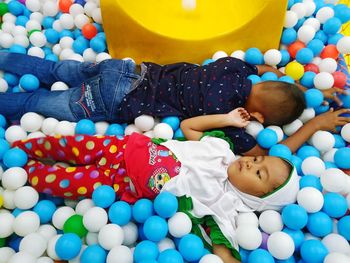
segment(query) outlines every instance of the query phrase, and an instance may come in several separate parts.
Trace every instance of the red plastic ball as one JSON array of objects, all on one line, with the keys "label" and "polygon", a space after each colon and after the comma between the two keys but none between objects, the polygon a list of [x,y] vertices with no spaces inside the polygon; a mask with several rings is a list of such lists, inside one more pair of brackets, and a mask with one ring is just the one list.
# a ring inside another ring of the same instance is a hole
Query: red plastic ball
[{"label": "red plastic ball", "polygon": [[297,52],[301,49],[306,47],[304,43],[300,41],[295,41],[295,42],[291,44],[288,48],[288,51],[291,57],[294,58],[296,57]]},{"label": "red plastic ball", "polygon": [[319,69],[317,65],[312,63],[305,65],[304,68],[305,72],[310,71],[311,71],[317,74],[318,72],[319,74]]},{"label": "red plastic ball", "polygon": [[85,24],[82,28],[82,33],[84,37],[88,39],[92,39],[98,32],[96,27],[92,24],[89,23]]},{"label": "red plastic ball", "polygon": [[69,13],[69,9],[70,7],[73,3],[73,1],[71,0],[59,0],[59,7],[60,11],[62,11],[64,13]]},{"label": "red plastic ball", "polygon": [[334,80],[334,86],[337,87],[342,88],[346,85],[347,79],[346,73],[345,75],[344,73],[340,71],[335,71],[337,72],[332,73]]},{"label": "red plastic ball", "polygon": [[335,45],[330,45],[332,44],[325,46],[320,55],[320,56],[322,59],[326,58],[330,58],[337,59],[339,55],[339,51],[337,49]]}]

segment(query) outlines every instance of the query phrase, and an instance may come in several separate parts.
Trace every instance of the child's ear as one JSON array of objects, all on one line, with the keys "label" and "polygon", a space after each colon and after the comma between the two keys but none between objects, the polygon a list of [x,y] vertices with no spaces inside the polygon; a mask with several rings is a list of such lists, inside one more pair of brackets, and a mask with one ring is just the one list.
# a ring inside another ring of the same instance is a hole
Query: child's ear
[{"label": "child's ear", "polygon": [[264,116],[259,112],[251,112],[250,115],[254,119],[259,122],[263,124],[264,122]]}]

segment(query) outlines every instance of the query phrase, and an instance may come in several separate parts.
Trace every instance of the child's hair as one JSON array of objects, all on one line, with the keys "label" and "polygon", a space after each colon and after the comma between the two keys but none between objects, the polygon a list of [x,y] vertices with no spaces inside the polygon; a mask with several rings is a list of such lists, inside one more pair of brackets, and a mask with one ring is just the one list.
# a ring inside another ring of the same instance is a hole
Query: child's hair
[{"label": "child's hair", "polygon": [[281,81],[265,81],[263,86],[264,94],[263,98],[261,101],[263,109],[264,117],[264,125],[276,125],[281,126],[290,123],[296,119],[301,115],[303,111],[306,107],[306,104],[303,92],[294,84],[289,83]]}]

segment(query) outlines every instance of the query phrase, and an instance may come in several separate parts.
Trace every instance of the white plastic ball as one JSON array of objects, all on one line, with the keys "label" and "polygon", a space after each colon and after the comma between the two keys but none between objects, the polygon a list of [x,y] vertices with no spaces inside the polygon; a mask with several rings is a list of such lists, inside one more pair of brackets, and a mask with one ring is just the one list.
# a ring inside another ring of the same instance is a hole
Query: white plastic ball
[{"label": "white plastic ball", "polygon": [[55,119],[50,117],[43,120],[42,124],[41,129],[44,134],[49,135],[53,134],[56,126],[59,122],[59,121]]},{"label": "white plastic ball", "polygon": [[110,250],[114,247],[119,246],[123,243],[124,235],[123,229],[118,225],[116,224],[107,224],[102,227],[99,232],[98,237],[98,241],[101,246],[106,250]]},{"label": "white plastic ball", "polygon": [[111,59],[112,58],[110,54],[109,56],[109,54],[105,52],[101,52],[100,54],[99,52],[96,56],[96,62],[99,63],[105,60]]},{"label": "white plastic ball", "polygon": [[60,20],[55,20],[52,25],[52,28],[58,32],[61,32],[63,30],[63,26],[61,24]]},{"label": "white plastic ball", "polygon": [[192,228],[192,222],[188,215],[182,212],[177,212],[175,215],[168,219],[168,223],[169,233],[174,237],[178,238],[182,237],[190,232]]},{"label": "white plastic ball", "polygon": [[258,228],[251,225],[242,225],[237,227],[236,232],[237,241],[240,246],[245,249],[249,250],[253,250],[257,248],[261,245],[262,239],[262,235],[259,229]]},{"label": "white plastic ball", "polygon": [[78,200],[66,199],[64,201],[64,205],[68,206],[74,209],[75,209],[76,206],[78,202]]},{"label": "white plastic ball", "polygon": [[175,249],[175,243],[169,238],[166,238],[162,239],[159,243],[158,241],[157,247],[158,245],[159,252],[161,252],[167,249]]},{"label": "white plastic ball", "polygon": [[340,253],[336,253],[335,252],[327,254],[325,258],[324,259],[323,263],[348,263],[350,262],[350,258],[349,255],[342,254]]},{"label": "white plastic ball", "polygon": [[315,148],[316,148],[321,152],[325,152],[331,150],[334,146],[335,142],[335,138],[334,137],[330,132],[326,131],[317,131],[311,138],[312,143]]},{"label": "white plastic ball", "polygon": [[13,229],[16,234],[23,237],[31,233],[33,233],[37,231],[40,225],[40,219],[38,215],[35,212],[31,211],[24,211],[18,215],[17,216],[14,221],[13,225]]},{"label": "white plastic ball", "polygon": [[25,186],[18,188],[15,192],[14,198],[14,202],[17,208],[25,210],[28,209],[30,209],[36,205],[39,199],[39,195],[38,193],[33,187],[29,186]]},{"label": "white plastic ball", "polygon": [[23,251],[28,253],[32,255],[37,258],[43,255],[46,250],[47,246],[47,241],[44,237],[37,233],[32,233],[30,234],[25,236],[21,241],[19,247],[19,251]]},{"label": "white plastic ball", "polygon": [[345,36],[343,37],[338,41],[336,46],[339,52],[345,54],[349,54],[350,52],[350,36]]},{"label": "white plastic ball", "polygon": [[27,52],[28,55],[37,57],[41,58],[45,58],[45,52],[39,47],[38,47],[33,46],[29,48]]},{"label": "white plastic ball", "polygon": [[1,247],[0,250],[0,258],[2,261],[3,262],[8,262],[11,257],[16,253],[12,248],[8,247]]},{"label": "white plastic ball", "polygon": [[293,240],[287,233],[283,232],[275,232],[270,235],[267,242],[268,251],[270,252],[272,256],[280,260],[285,260],[292,256],[295,250],[294,242]]},{"label": "white plastic ball", "polygon": [[201,258],[199,262],[200,263],[224,263],[224,261],[218,256],[214,254],[207,254]]},{"label": "white plastic ball", "polygon": [[85,49],[83,53],[83,57],[85,62],[94,62],[96,61],[96,57],[97,55],[95,51],[92,50],[94,49],[88,48],[86,49]]},{"label": "white plastic ball", "polygon": [[75,212],[73,208],[66,206],[62,206],[64,207],[59,207],[54,213],[52,217],[52,224],[58,229],[62,230],[64,224],[68,218],[75,214]]},{"label": "white plastic ball", "polygon": [[95,3],[92,1],[88,1],[84,6],[84,8],[85,14],[91,17],[92,17],[92,13],[94,9],[95,10],[97,8],[98,8],[96,3]]},{"label": "white plastic ball", "polygon": [[51,85],[51,91],[66,90],[70,89],[69,88],[69,87],[66,83],[59,81],[56,82]]},{"label": "white plastic ball", "polygon": [[244,61],[245,53],[245,52],[241,50],[237,50],[233,52],[232,52],[230,56],[234,58],[236,58]]},{"label": "white plastic ball", "polygon": [[196,0],[182,0],[182,8],[187,11],[192,11],[196,9]]},{"label": "white plastic ball", "polygon": [[122,227],[124,234],[124,239],[122,244],[128,246],[132,245],[133,244],[137,241],[138,237],[138,229],[136,224],[132,222],[129,222],[129,223],[123,226]]},{"label": "white plastic ball", "polygon": [[303,113],[300,115],[298,119],[302,121],[304,124],[310,120],[315,117],[315,110],[312,108],[306,108],[308,109],[304,109]]},{"label": "white plastic ball", "polygon": [[59,56],[62,50],[61,46],[59,44],[55,44],[54,46],[53,44],[52,51],[55,55]]},{"label": "white plastic ball", "polygon": [[86,15],[82,14],[77,14],[79,15],[76,15],[74,19],[74,23],[77,28],[82,29],[85,24],[89,23],[89,19]]},{"label": "white plastic ball", "polygon": [[317,66],[322,62],[322,58],[318,57],[314,57],[311,63],[317,65]]},{"label": "white plastic ball", "polygon": [[26,252],[22,252],[20,251],[11,256],[11,257],[7,263],[36,263],[36,258],[30,254]]},{"label": "white plastic ball", "polygon": [[246,212],[244,213],[239,213],[237,217],[237,226],[244,225],[244,224],[253,225],[253,226],[258,227],[259,225],[259,220],[257,216],[254,212]]},{"label": "white plastic ball", "polygon": [[215,61],[221,58],[226,57],[229,55],[224,51],[218,51],[214,53],[212,57],[213,60]]},{"label": "white plastic ball", "polygon": [[89,245],[98,244],[98,233],[92,232],[88,232],[88,234],[86,236],[85,241],[86,239],[86,244]]},{"label": "white plastic ball", "polygon": [[28,176],[26,171],[23,168],[19,167],[13,167],[8,169],[3,172],[2,177],[2,186],[6,189],[12,190],[16,190],[21,187],[25,185],[27,181]]},{"label": "white plastic ball", "polygon": [[31,32],[33,30],[39,30],[40,32],[41,28],[41,24],[38,21],[34,20],[29,20],[26,24],[26,28],[27,32]]},{"label": "white plastic ball", "polygon": [[71,60],[72,60],[80,62],[84,62],[84,61],[83,57],[79,54],[74,53],[74,54],[71,55],[66,59]]},{"label": "white plastic ball", "polygon": [[314,38],[316,32],[314,28],[315,27],[313,27],[309,25],[302,25],[298,30],[297,35],[298,39],[306,44]]},{"label": "white plastic ball", "polygon": [[260,227],[265,233],[270,234],[275,232],[280,231],[283,229],[283,223],[281,215],[277,211],[271,210],[267,210],[263,212],[262,212],[259,217],[259,225]]},{"label": "white plastic ball", "polygon": [[85,212],[83,216],[83,224],[88,231],[93,232],[98,232],[101,228],[107,224],[108,218],[107,212],[103,209],[99,207],[94,207]]},{"label": "white plastic ball", "polygon": [[46,36],[41,32],[38,32],[36,31],[32,33],[31,34],[29,38],[30,42],[35,46],[37,47],[41,47],[45,46],[45,45],[47,42]]},{"label": "white plastic ball", "polygon": [[13,225],[15,218],[11,213],[0,213],[0,238],[5,238],[9,236],[13,233]]},{"label": "white plastic ball", "polygon": [[73,54],[74,56],[74,51],[70,48],[64,48],[66,49],[62,49],[61,54],[60,52],[59,59],[62,60],[68,60]]},{"label": "white plastic ball", "polygon": [[86,211],[87,211],[91,208],[95,206],[93,201],[92,200],[92,199],[87,198],[78,202],[75,208],[75,210],[78,215],[84,215]]},{"label": "white plastic ball", "polygon": [[61,50],[66,49],[71,49],[74,41],[74,39],[68,36],[64,36],[66,37],[61,38],[59,42],[60,46],[63,49]]},{"label": "white plastic ball", "polygon": [[116,246],[110,250],[107,256],[106,262],[109,263],[132,263],[133,261],[133,254],[129,248],[125,246]]},{"label": "white plastic ball", "polygon": [[11,145],[14,141],[26,139],[27,135],[26,131],[20,126],[18,125],[12,125],[14,126],[10,126],[5,132],[5,138]]},{"label": "white plastic ball", "polygon": [[134,122],[136,127],[140,130],[144,132],[144,131],[148,131],[152,129],[154,125],[154,118],[152,116],[148,115],[141,115],[141,116],[136,117]]},{"label": "white plastic ball", "polygon": [[14,23],[16,22],[16,18],[18,18],[9,12],[8,12],[4,14],[2,18],[3,23],[4,22],[9,22]]},{"label": "white plastic ball", "polygon": [[2,25],[1,30],[2,28],[2,32],[4,32],[12,34],[13,37],[14,35],[12,33],[15,27],[15,24],[10,22],[4,22]]},{"label": "white plastic ball", "polygon": [[338,149],[336,148],[332,148],[332,149],[326,152],[324,152],[324,154],[322,156],[323,161],[326,162],[330,162],[334,163],[334,156]]},{"label": "white plastic ball", "polygon": [[42,11],[44,16],[55,16],[58,12],[58,6],[56,2],[54,1],[45,1],[43,2]]},{"label": "white plastic ball", "polygon": [[5,79],[1,78],[0,79],[0,92],[6,92],[8,89],[8,84]]},{"label": "white plastic ball", "polygon": [[62,25],[63,29],[72,29],[74,26],[74,19],[72,15],[65,13],[64,13],[60,16],[59,20],[61,25]]},{"label": "white plastic ball", "polygon": [[13,45],[14,39],[12,35],[9,33],[3,32],[1,33],[0,42],[0,46],[2,46],[4,48],[9,48]]},{"label": "white plastic ball", "polygon": [[157,138],[168,139],[168,140],[173,138],[174,133],[172,129],[168,124],[164,123],[160,123],[156,125],[155,126],[153,130],[154,132],[154,136]]},{"label": "white plastic ball", "polygon": [[316,8],[316,4],[312,1],[303,1],[304,7],[305,5],[306,11],[305,16],[308,17],[310,16],[315,12]]},{"label": "white plastic ball", "polygon": [[11,190],[5,189],[2,194],[3,196],[3,207],[9,209],[15,209],[14,197],[15,191]]},{"label": "white plastic ball", "polygon": [[268,128],[275,131],[277,135],[278,141],[279,142],[283,140],[284,134],[282,128],[278,126],[274,125],[271,125],[266,128]]},{"label": "white plastic ball", "polygon": [[102,19],[101,8],[95,8],[97,9],[93,10],[92,15],[93,20],[96,22],[100,24],[102,24]]},{"label": "white plastic ball", "polygon": [[28,47],[30,43],[28,38],[26,36],[22,35],[18,35],[14,37],[14,44],[16,44],[26,48]]},{"label": "white plastic ball", "polygon": [[40,234],[41,236],[47,240],[47,242],[53,237],[58,234],[55,228],[55,227],[50,224],[43,224],[45,225],[40,225],[40,226],[36,233]]},{"label": "white plastic ball", "polygon": [[30,16],[30,20],[34,20],[40,23],[42,23],[44,17],[42,13],[38,12],[33,12]]},{"label": "white plastic ball", "polygon": [[275,49],[269,49],[269,50],[265,52],[264,57],[265,64],[269,65],[274,66],[280,63],[282,58],[281,52],[279,50]]},{"label": "white plastic ball", "polygon": [[72,4],[69,9],[69,13],[73,16],[75,17],[76,16],[80,14],[84,14],[84,7],[82,5],[78,4]]},{"label": "white plastic ball", "polygon": [[124,131],[125,135],[130,135],[134,132],[139,133],[143,133],[135,126],[137,125],[131,124],[127,126]]},{"label": "white plastic ball", "polygon": [[323,7],[319,9],[316,14],[316,19],[318,19],[322,24],[326,22],[328,19],[333,17],[334,15],[334,10],[330,7]]},{"label": "white plastic ball", "polygon": [[304,175],[313,175],[318,177],[322,176],[321,175],[325,170],[325,165],[323,161],[319,158],[314,156],[310,156],[310,157],[305,158],[302,163],[301,168]]},{"label": "white plastic ball", "polygon": [[329,252],[330,253],[336,252],[345,254],[346,253],[350,252],[350,246],[347,240],[342,236],[338,234],[332,233],[330,234],[329,234],[322,239],[322,243],[325,245]]},{"label": "white plastic ball", "polygon": [[297,15],[299,20],[300,19],[302,18],[305,17],[307,10],[307,8],[305,4],[303,3],[297,3],[293,5],[290,9],[290,10],[295,12]]},{"label": "white plastic ball", "polygon": [[39,131],[35,131],[37,132],[32,132],[28,134],[27,139],[40,138],[46,137],[47,136],[43,133]]},{"label": "white plastic ball", "polygon": [[54,263],[54,262],[51,258],[47,257],[41,257],[37,259],[36,263]]},{"label": "white plastic ball", "polygon": [[350,143],[350,123],[348,123],[342,127],[341,131],[341,135],[344,140]]},{"label": "white plastic ball", "polygon": [[264,129],[264,127],[260,122],[254,121],[250,121],[248,125],[246,127],[246,133],[250,134],[252,137],[256,138],[260,131]]},{"label": "white plastic ball", "polygon": [[61,121],[55,126],[54,131],[55,134],[60,134],[64,136],[69,135],[74,135],[75,132],[74,127],[72,123],[67,121]]},{"label": "white plastic ball", "polygon": [[46,253],[47,251],[47,255],[51,258],[55,260],[59,260],[60,259],[56,253],[55,246],[57,242],[57,241],[62,235],[60,234],[58,235],[56,235],[51,238],[48,243]]},{"label": "white plastic ball", "polygon": [[43,116],[33,112],[27,112],[21,117],[20,122],[21,126],[25,131],[29,132],[33,132],[38,131],[41,127],[44,120],[44,118]]},{"label": "white plastic ball", "polygon": [[337,67],[338,65],[336,60],[332,58],[324,58],[326,59],[322,59],[321,63],[318,65],[319,69],[320,72],[324,72],[333,73],[337,70]]},{"label": "white plastic ball", "polygon": [[313,187],[305,187],[300,190],[297,195],[297,200],[298,204],[304,208],[309,213],[314,213],[320,211],[322,208],[324,203],[324,199],[322,193],[317,189]]},{"label": "white plastic ball", "polygon": [[326,191],[333,192],[342,192],[346,184],[346,176],[347,176],[342,170],[335,168],[329,168],[322,173],[320,179],[322,185]]},{"label": "white plastic ball", "polygon": [[293,27],[297,24],[298,20],[298,14],[296,12],[289,10],[286,13],[284,23],[284,27],[287,28],[291,28]]},{"label": "white plastic ball", "polygon": [[288,136],[290,136],[295,133],[298,129],[302,127],[303,125],[302,121],[298,119],[295,120],[291,123],[284,125],[283,124],[283,129],[284,133]]},{"label": "white plastic ball", "polygon": [[332,75],[333,74],[331,74],[327,72],[319,72],[314,78],[314,83],[315,87],[321,90],[332,88],[334,83],[334,79]]}]

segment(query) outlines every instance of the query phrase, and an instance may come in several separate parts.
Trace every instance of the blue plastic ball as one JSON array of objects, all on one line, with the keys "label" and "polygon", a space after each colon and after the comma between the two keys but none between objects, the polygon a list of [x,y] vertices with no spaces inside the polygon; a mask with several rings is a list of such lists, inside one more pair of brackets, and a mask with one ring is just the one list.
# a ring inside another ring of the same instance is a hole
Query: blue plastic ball
[{"label": "blue plastic ball", "polygon": [[17,16],[15,24],[17,26],[21,26],[25,27],[27,22],[29,21],[29,18],[23,15],[19,15],[21,16]]},{"label": "blue plastic ball", "polygon": [[106,44],[103,38],[99,37],[96,37],[96,36],[90,40],[90,46],[96,53],[100,53],[105,51],[106,49]]},{"label": "blue plastic ball", "polygon": [[316,56],[320,54],[324,47],[324,42],[322,40],[318,39],[315,39],[311,40],[307,45],[307,49],[308,47],[311,51],[312,50],[314,56]]},{"label": "blue plastic ball", "polygon": [[251,251],[241,248],[240,247],[239,252],[241,258],[241,262],[248,262],[248,259],[250,252]]},{"label": "blue plastic ball", "polygon": [[301,175],[302,173],[301,167],[302,161],[303,160],[299,157],[295,155],[292,155],[291,160],[291,161],[295,167],[297,171],[297,173]]},{"label": "blue plastic ball", "polygon": [[300,80],[300,84],[308,88],[313,88],[314,86],[314,85],[313,81],[316,75],[316,73],[311,71],[306,71]]},{"label": "blue plastic ball", "polygon": [[297,152],[297,156],[303,160],[308,157],[313,156],[320,158],[320,153],[315,147],[307,145],[300,147]]},{"label": "blue plastic ball", "polygon": [[297,37],[297,33],[295,29],[293,28],[287,28],[283,30],[281,38],[281,43],[285,45],[288,45],[296,41]]},{"label": "blue plastic ball", "polygon": [[154,215],[153,204],[150,200],[146,199],[140,199],[133,205],[132,210],[132,214],[135,221],[139,223],[144,223],[147,219],[153,215]]},{"label": "blue plastic ball", "polygon": [[19,83],[21,87],[22,88],[27,91],[33,91],[39,88],[40,83],[37,77],[31,74],[25,74],[20,78]]},{"label": "blue plastic ball", "polygon": [[45,30],[46,29],[51,29],[55,20],[54,18],[49,16],[45,16],[42,21],[42,23],[41,23]]},{"label": "blue plastic ball", "polygon": [[169,125],[173,130],[173,131],[177,130],[180,126],[180,121],[178,117],[174,116],[168,116],[170,117],[166,117],[161,120],[162,123],[165,123]]},{"label": "blue plastic ball", "polygon": [[214,62],[214,60],[210,58],[208,59],[207,59],[202,62],[202,66],[208,65],[209,64],[213,62]]},{"label": "blue plastic ball", "polygon": [[197,260],[201,258],[203,254],[204,246],[202,240],[197,236],[193,234],[187,234],[180,239],[178,249],[181,254],[186,261],[193,261]]},{"label": "blue plastic ball", "polygon": [[282,57],[281,61],[278,65],[279,67],[284,66],[290,61],[290,55],[288,51],[283,49],[284,50],[280,50]]},{"label": "blue plastic ball", "polygon": [[308,108],[313,108],[317,107],[321,105],[324,99],[323,93],[318,89],[313,88],[308,90],[304,93],[304,94],[306,102]]},{"label": "blue plastic ball", "polygon": [[342,24],[340,19],[336,17],[331,17],[333,18],[329,18],[323,25],[323,31],[327,34],[332,34],[330,35],[337,33],[341,27]]},{"label": "blue plastic ball", "polygon": [[343,24],[349,21],[350,19],[350,8],[344,4],[339,4],[334,7],[334,16],[340,19]]},{"label": "blue plastic ball", "polygon": [[278,138],[276,133],[274,130],[267,128],[265,128],[258,133],[257,140],[258,144],[262,147],[267,149],[271,147],[277,143],[278,142]]},{"label": "blue plastic ball", "polygon": [[25,7],[24,5],[17,1],[9,1],[7,5],[8,9],[9,12],[15,16],[19,16],[19,15],[23,14]]},{"label": "blue plastic ball", "polygon": [[52,219],[52,217],[56,210],[56,206],[52,201],[48,200],[41,200],[34,206],[33,211],[39,216],[41,225],[42,224],[45,224],[49,223]]},{"label": "blue plastic ball", "polygon": [[343,94],[339,95],[339,99],[341,100],[343,104],[343,108],[350,108],[350,89],[344,89],[348,92],[347,96],[346,94]]},{"label": "blue plastic ball", "polygon": [[157,244],[151,241],[145,240],[137,244],[135,249],[134,252],[134,262],[138,263],[142,261],[143,260],[156,260],[158,256],[159,252]]},{"label": "blue plastic ball", "polygon": [[[17,76],[17,75],[9,73],[4,73],[4,76],[3,77],[9,85],[13,86],[18,85],[19,81],[18,77]],[[0,114],[0,116],[2,116],[5,121],[5,118]],[[2,121],[0,124],[1,128],[2,126],[1,125]],[[5,123],[6,125],[6,120]]]},{"label": "blue plastic ball", "polygon": [[329,111],[329,107],[330,109],[329,105],[321,105],[319,106],[314,108],[316,115],[322,114],[323,113]]},{"label": "blue plastic ball", "polygon": [[309,215],[308,221],[307,225],[307,228],[312,235],[319,237],[323,237],[331,233],[333,225],[332,224],[332,220],[326,213],[322,212],[318,212],[310,214]]},{"label": "blue plastic ball", "polygon": [[26,54],[27,52],[25,47],[24,49],[24,47],[20,45],[15,44],[13,45],[9,48],[9,52],[13,53]]},{"label": "blue plastic ball", "polygon": [[185,136],[182,131],[181,128],[179,128],[175,131],[174,136],[174,138],[177,139],[181,139],[185,138]]},{"label": "blue plastic ball", "polygon": [[288,234],[293,240],[295,246],[295,250],[297,251],[299,250],[301,245],[304,241],[305,236],[302,230],[293,230],[288,228],[284,228],[282,231]]},{"label": "blue plastic ball", "polygon": [[336,168],[338,168],[336,164],[332,162],[324,162],[325,166],[325,169]]},{"label": "blue plastic ball", "polygon": [[264,81],[274,81],[278,80],[278,76],[275,73],[271,72],[267,72],[265,73],[261,76],[261,80]]},{"label": "blue plastic ball", "polygon": [[311,49],[307,48],[303,48],[299,50],[298,51],[296,54],[296,59],[299,63],[303,64],[307,64],[311,62],[314,56],[314,55]]},{"label": "blue plastic ball", "polygon": [[304,18],[300,18],[297,22],[297,23],[294,27],[294,28],[297,32],[299,29],[304,23],[306,19],[303,17]]},{"label": "blue plastic ball", "polygon": [[306,226],[308,220],[308,216],[306,210],[302,207],[296,204],[292,204],[285,206],[282,211],[282,219],[284,224],[289,228],[293,230],[299,230]]},{"label": "blue plastic ball", "polygon": [[334,156],[334,160],[336,165],[340,168],[345,169],[350,169],[350,157],[349,159],[350,153],[350,148],[346,147],[342,147],[344,148],[339,148],[336,152]]},{"label": "blue plastic ball", "polygon": [[249,254],[248,261],[248,263],[257,263],[255,262],[264,263],[273,263],[275,262],[272,256],[267,250],[261,249],[257,249],[253,251]]},{"label": "blue plastic ball", "polygon": [[87,247],[86,248],[83,252],[80,258],[80,262],[83,263],[105,263],[106,261],[107,254],[106,251],[99,245],[95,244]]},{"label": "blue plastic ball", "polygon": [[23,238],[24,237],[20,237],[14,234],[10,236],[10,240],[8,242],[7,240],[7,245],[11,248],[16,252],[20,251],[19,250],[19,247],[20,243]]},{"label": "blue plastic ball", "polygon": [[0,128],[0,138],[3,138],[1,139],[5,138],[5,129],[1,127]]},{"label": "blue plastic ball", "polygon": [[349,215],[344,217],[339,220],[337,225],[338,233],[343,236],[346,240],[350,241],[350,217]]},{"label": "blue plastic ball", "polygon": [[295,4],[294,0],[288,0],[288,4],[287,8],[288,10]]},{"label": "blue plastic ball", "polygon": [[334,149],[335,148],[341,148],[346,146],[346,142],[345,141],[341,136],[342,135],[337,134],[333,134],[333,136],[335,139]]},{"label": "blue plastic ball", "polygon": [[58,43],[59,39],[60,39],[59,32],[58,32],[55,30],[51,28],[47,29],[46,29],[44,33],[46,37],[48,42],[52,44],[54,44]]},{"label": "blue plastic ball", "polygon": [[122,125],[118,124],[112,124],[110,125],[109,125],[105,133],[106,135],[123,136],[124,134],[124,129]]},{"label": "blue plastic ball", "polygon": [[325,44],[327,43],[328,37],[324,32],[325,31],[320,30],[316,32],[314,39],[318,39],[320,40]]},{"label": "blue plastic ball", "polygon": [[176,197],[172,193],[165,191],[163,192],[162,192],[155,198],[154,203],[154,209],[156,213],[160,216],[164,218],[169,218],[174,215],[177,211],[178,207],[178,202]]},{"label": "blue plastic ball", "polygon": [[67,37],[74,38],[74,36],[73,32],[67,29],[63,29],[63,30],[59,32],[60,39],[64,38],[62,37]]},{"label": "blue plastic ball", "polygon": [[281,144],[274,144],[269,150],[269,155],[272,156],[280,157],[288,160],[291,161],[292,155],[291,151],[288,147],[288,146]]},{"label": "blue plastic ball", "polygon": [[167,249],[163,251],[159,254],[158,261],[160,263],[182,263],[184,262],[182,257],[180,253],[177,250],[173,249]]},{"label": "blue plastic ball", "polygon": [[158,242],[166,237],[166,236],[168,232],[168,226],[166,221],[164,218],[157,216],[150,216],[145,222],[143,226],[143,231],[147,239],[154,242]]},{"label": "blue plastic ball", "polygon": [[141,242],[143,240],[147,240],[146,236],[144,234],[143,228],[143,224],[139,224],[138,227],[138,238]]},{"label": "blue plastic ball", "polygon": [[302,258],[305,262],[309,262],[322,263],[324,259],[328,253],[328,251],[324,244],[320,241],[315,239],[309,239],[311,240],[307,240],[301,245],[300,252]]},{"label": "blue plastic ball", "polygon": [[94,190],[92,195],[92,199],[95,205],[99,207],[106,208],[112,205],[116,198],[116,194],[113,188],[114,187],[112,187],[108,185],[101,185]]},{"label": "blue plastic ball", "polygon": [[275,259],[275,263],[295,263],[296,261],[295,257],[293,256],[290,257],[290,258],[283,260],[281,260]]},{"label": "blue plastic ball", "polygon": [[294,79],[289,76],[285,75],[287,76],[283,76],[278,79],[280,81],[281,81],[293,84],[295,83]]},{"label": "blue plastic ball", "polygon": [[6,141],[8,140],[2,139],[0,139],[0,160],[2,160],[6,152],[10,149],[10,144]]},{"label": "blue plastic ball", "polygon": [[89,48],[89,41],[84,37],[80,36],[82,37],[79,37],[75,40],[74,41],[72,47],[75,52],[81,55],[83,55],[83,52],[87,49]]},{"label": "blue plastic ball", "polygon": [[129,223],[131,219],[132,213],[132,212],[131,208],[129,204],[123,201],[118,201],[116,202],[110,206],[108,213],[109,220],[113,223],[118,225],[123,226]]},{"label": "blue plastic ball", "polygon": [[45,56],[45,59],[50,61],[57,62],[59,60],[57,55],[53,54],[49,54]]},{"label": "blue plastic ball", "polygon": [[338,41],[343,37],[345,36],[341,35],[343,34],[337,33],[333,35],[328,38],[328,44],[337,45]]},{"label": "blue plastic ball", "polygon": [[16,148],[12,148],[5,152],[4,156],[3,157],[3,162],[5,165],[5,166],[9,168],[19,166],[17,167],[22,167],[26,164],[28,159],[27,155],[22,149]]},{"label": "blue plastic ball", "polygon": [[77,134],[81,134],[94,135],[96,132],[95,123],[90,120],[86,119],[81,119],[83,120],[78,121],[77,125],[76,123],[75,132]]},{"label": "blue plastic ball", "polygon": [[60,259],[67,260],[73,259],[74,257],[78,256],[82,246],[82,242],[79,236],[73,233],[66,233],[68,234],[63,234],[57,241],[55,247],[55,251],[57,255]]},{"label": "blue plastic ball", "polygon": [[247,79],[249,79],[252,83],[252,85],[259,83],[262,81],[260,77],[258,75],[252,74],[254,75],[249,75]]},{"label": "blue plastic ball", "polygon": [[335,218],[339,218],[345,215],[348,209],[347,202],[345,198],[341,195],[338,193],[329,192],[331,193],[326,193],[324,196],[324,204],[322,210],[324,212],[331,217]]},{"label": "blue plastic ball", "polygon": [[251,48],[250,48],[246,51],[245,56],[244,58],[246,62],[251,64],[258,65],[263,64],[264,62],[263,54],[261,52],[258,48],[253,48],[255,47]]},{"label": "blue plastic ball", "polygon": [[306,176],[302,176],[299,182],[300,185],[300,189],[307,187],[313,187],[317,189],[322,192],[323,188],[320,181],[320,178],[316,176],[312,175],[304,175]]}]

